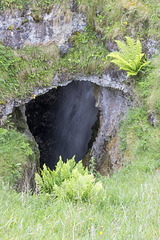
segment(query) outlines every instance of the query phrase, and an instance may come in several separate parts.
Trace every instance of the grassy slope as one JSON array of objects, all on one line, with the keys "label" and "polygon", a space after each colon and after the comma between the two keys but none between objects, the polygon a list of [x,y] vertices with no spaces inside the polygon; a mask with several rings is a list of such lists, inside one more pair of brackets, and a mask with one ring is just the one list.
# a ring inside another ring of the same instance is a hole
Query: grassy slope
[{"label": "grassy slope", "polygon": [[[159,186],[160,180],[160,176],[159,172],[147,172],[135,168],[134,170],[122,171],[112,176],[108,180],[104,179],[104,185],[107,191],[108,199],[102,204],[97,203],[93,204],[83,204],[79,203],[74,205],[73,203],[59,200],[52,201],[47,195],[31,196],[14,192],[5,185],[1,184],[0,190],[1,200],[0,210],[1,214],[0,221],[0,225],[1,229],[0,234],[0,239],[68,239],[66,240],[75,239],[159,239],[160,235],[159,225],[160,221],[159,201],[160,191]],[[90,238],[92,234],[94,238]]]},{"label": "grassy slope", "polygon": [[106,48],[104,48],[103,44],[97,39],[94,32],[89,28],[88,28],[85,33],[79,33],[73,36],[70,40],[73,44],[73,47],[66,56],[60,57],[58,48],[52,44],[48,46],[38,47],[26,47],[21,50],[13,50],[0,45],[0,82],[1,86],[0,93],[0,103],[4,105],[7,99],[23,98],[29,95],[33,96],[33,88],[38,86],[41,87],[49,86],[57,72],[61,74],[64,72],[67,74],[83,73],[87,74],[96,73],[100,73],[106,69],[109,66],[107,60],[105,58],[108,52]]},{"label": "grassy slope", "polygon": [[8,130],[10,129],[6,129],[0,128],[0,176],[4,178],[5,180],[6,181],[13,185],[17,183],[20,180],[23,173],[23,169],[25,168],[26,169],[29,162],[33,162],[36,166],[37,165],[36,152],[33,152],[33,149],[36,150],[34,144],[26,138],[26,136],[18,132],[14,129]]},{"label": "grassy slope", "polygon": [[[120,133],[121,139],[121,145],[124,156],[124,168],[107,179],[101,178],[107,194],[107,199],[102,203],[101,198],[98,203],[86,204],[82,203],[74,204],[70,202],[64,202],[60,200],[53,200],[47,195],[27,195],[20,193],[16,193],[1,181],[0,190],[0,239],[7,239],[92,239],[160,239],[160,232],[159,228],[160,222],[159,200],[160,192],[159,186],[160,180],[160,176],[158,168],[160,153],[160,133],[159,116],[160,112],[159,97],[159,83],[160,57],[159,55],[153,59],[150,67],[147,72],[136,78],[136,93],[139,97],[139,107],[134,110],[131,110],[127,118],[122,124]],[[139,11],[136,16],[144,15],[144,10],[149,18],[150,26],[147,35],[145,31],[137,32],[141,37],[150,35],[158,37],[159,32],[156,32],[159,16],[157,11],[158,5],[158,1],[118,1],[109,1],[107,6],[104,4],[98,19],[100,29],[94,29],[104,34],[103,29],[107,31],[107,36],[116,37],[116,34],[129,35],[131,30],[135,23],[128,18],[124,20],[122,25],[120,21],[122,8],[118,7],[125,4],[125,9],[130,13],[134,12],[135,8]],[[86,61],[86,57],[90,51],[90,43],[86,36],[79,34],[75,46],[76,51],[72,50],[68,55],[59,60],[58,70],[73,68],[75,72],[78,65],[79,71],[83,71],[87,73],[88,66],[87,62],[92,61],[94,67],[94,53],[101,60],[103,64],[99,63],[93,72],[101,71],[106,63],[103,59],[105,55],[101,56],[103,47],[99,50],[95,47],[100,45],[93,37],[93,45],[96,44],[94,49],[96,49]],[[28,50],[33,66],[37,64],[37,68],[44,71],[38,61],[44,61],[48,65],[45,54],[42,49],[33,49],[23,50],[17,54],[20,59],[15,61],[13,56],[13,62],[9,68],[12,72],[12,65],[17,64],[27,64],[27,59],[23,58]],[[37,71],[32,79],[31,74],[31,70],[32,66],[25,65],[24,72],[29,84],[48,84],[51,80],[44,81],[43,77],[35,83],[34,80],[37,79]],[[28,91],[27,84],[16,82],[16,84],[11,81],[13,88],[13,92],[21,86],[23,90],[21,96]],[[154,127],[147,121],[148,112],[154,113],[156,124]],[[17,97],[16,93],[9,95],[7,86],[5,92],[2,92],[2,102],[8,97]],[[85,5],[94,8],[99,1],[89,1],[85,0]],[[92,11],[90,16],[88,13],[88,21],[97,18]],[[79,46],[84,46],[83,54],[84,58],[80,61],[81,52]],[[81,3],[81,10],[90,12],[83,5],[84,0]],[[51,62],[50,69],[47,74],[48,77],[51,70],[53,75],[53,62]],[[113,22],[109,24],[107,21],[107,16],[112,18]],[[9,73],[9,70],[4,70],[2,76]],[[11,50],[6,50],[11,54],[16,53]],[[140,4],[145,4],[146,8],[142,8]],[[141,21],[140,17],[137,17],[139,23]],[[120,29],[121,24],[125,30]],[[42,59],[39,50],[43,55]],[[4,76],[0,81],[4,81]],[[41,75],[46,76],[45,72]],[[129,16],[124,13],[123,16]],[[113,4],[114,8],[110,8]]]}]

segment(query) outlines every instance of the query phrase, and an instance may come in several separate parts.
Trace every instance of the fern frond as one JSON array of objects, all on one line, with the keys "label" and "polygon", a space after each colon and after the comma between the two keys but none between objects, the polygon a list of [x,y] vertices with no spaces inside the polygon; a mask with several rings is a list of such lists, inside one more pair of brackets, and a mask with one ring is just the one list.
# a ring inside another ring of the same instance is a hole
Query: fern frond
[{"label": "fern frond", "polygon": [[142,45],[140,41],[138,40],[137,39],[136,46],[136,54],[138,55],[142,53]]},{"label": "fern frond", "polygon": [[129,59],[129,52],[130,52],[129,48],[126,43],[122,42],[118,40],[114,41],[117,43],[118,48],[120,51],[121,55],[123,55],[123,57],[127,62]]},{"label": "fern frond", "polygon": [[121,55],[121,53],[117,52],[113,52],[108,55],[109,56],[114,58],[114,59],[110,61],[112,62],[119,66],[120,67],[122,68],[120,69],[124,69],[124,67],[130,69],[132,69],[132,65],[128,64],[130,63],[124,59]]},{"label": "fern frond", "polygon": [[136,69],[140,69],[139,68],[142,64],[142,57],[145,55],[143,54],[139,54],[138,56],[137,54],[133,62],[135,63],[136,67]]},{"label": "fern frond", "polygon": [[137,75],[138,72],[130,71],[132,72],[127,72],[127,77],[131,76],[129,75],[133,76]]},{"label": "fern frond", "polygon": [[142,53],[142,45],[140,41],[138,39],[135,43],[135,40],[129,37],[126,37],[126,43],[118,40],[114,41],[117,43],[118,49],[121,51],[119,52],[113,52],[108,55],[109,57],[114,58],[110,61],[121,67],[119,68],[127,71],[127,76],[133,75],[137,75],[139,71],[143,68],[149,64],[143,59],[144,53]]},{"label": "fern frond", "polygon": [[[123,63],[124,64],[128,64],[128,63],[123,57],[121,53],[117,52],[112,52],[114,53],[109,53],[111,54],[107,55],[114,58],[114,61],[119,61]],[[113,60],[112,59],[112,61],[113,61]]]},{"label": "fern frond", "polygon": [[134,39],[130,38],[131,37],[126,37],[128,48],[129,55],[129,59],[134,60],[137,54],[136,47],[136,45]]},{"label": "fern frond", "polygon": [[134,51],[136,47],[135,44],[135,40],[129,37],[126,37],[128,47],[131,49],[134,49]]},{"label": "fern frond", "polygon": [[[81,161],[76,164],[74,156],[71,160],[67,160],[67,163],[62,162],[62,158],[60,157],[55,170],[51,170],[45,165],[43,165],[43,169],[41,171],[41,175],[37,174],[36,172],[35,179],[37,184],[39,188],[42,193],[47,193],[52,194],[55,198],[59,198],[76,202],[79,201],[83,201],[85,202],[94,199],[96,200],[95,196],[99,194],[99,191],[101,195],[102,194],[104,189],[103,190],[102,184],[101,182],[97,182],[93,174],[89,174],[88,169],[83,167],[82,161]],[[57,179],[53,181],[53,178]]]},{"label": "fern frond", "polygon": [[150,62],[151,61],[146,61],[148,62],[145,62],[140,66],[139,71],[143,68],[147,66]]}]

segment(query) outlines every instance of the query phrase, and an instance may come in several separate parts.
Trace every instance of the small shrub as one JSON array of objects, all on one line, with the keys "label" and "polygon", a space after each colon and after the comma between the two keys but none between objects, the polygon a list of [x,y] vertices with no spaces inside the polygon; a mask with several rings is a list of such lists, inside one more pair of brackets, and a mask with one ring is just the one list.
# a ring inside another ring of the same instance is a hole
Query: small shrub
[{"label": "small shrub", "polygon": [[84,166],[82,165],[82,161],[79,161],[76,165],[75,159],[74,157],[65,163],[63,162],[61,156],[57,164],[56,169],[52,171],[44,165],[40,176],[37,172],[35,178],[37,184],[40,188],[41,193],[47,193],[51,194],[55,197],[61,198],[66,200],[70,200],[74,202],[81,201],[85,202],[86,201],[92,200],[94,201],[99,195],[100,194],[104,195],[104,190],[100,181],[98,182],[94,182],[96,181],[95,177],[91,174],[88,173],[88,168],[84,169]]}]

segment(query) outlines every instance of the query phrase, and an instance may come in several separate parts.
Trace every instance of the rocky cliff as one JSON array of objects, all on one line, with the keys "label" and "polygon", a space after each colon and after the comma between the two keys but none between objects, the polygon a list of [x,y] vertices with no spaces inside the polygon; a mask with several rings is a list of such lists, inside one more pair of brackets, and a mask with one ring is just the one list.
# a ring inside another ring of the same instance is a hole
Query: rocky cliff
[{"label": "rocky cliff", "polygon": [[[94,90],[95,104],[100,113],[99,118],[99,125],[96,136],[92,145],[87,154],[89,157],[93,156],[96,162],[97,168],[103,175],[108,174],[111,169],[115,169],[118,164],[120,163],[122,158],[119,146],[119,139],[118,134],[119,124],[123,119],[128,110],[133,104],[133,99],[134,97],[130,86],[127,82],[127,79],[125,74],[112,68],[110,68],[99,76],[95,75],[86,75],[79,73],[70,75],[66,75],[58,73],[54,76],[50,86],[42,88],[38,86],[31,90],[36,97],[44,96],[49,90],[67,85],[73,81],[85,81],[92,82],[94,86]],[[70,39],[73,33],[83,31],[86,25],[86,18],[81,14],[71,9],[63,10],[57,4],[50,12],[41,14],[37,10],[29,9],[24,10],[23,13],[19,11],[8,11],[4,13],[1,12],[0,19],[0,38],[4,45],[14,48],[22,48],[27,45],[34,46],[46,46],[51,43],[57,44],[61,54],[66,54],[71,46]],[[1,104],[1,125],[8,115],[13,113],[16,108],[20,110],[25,119],[25,114],[26,104],[33,100],[33,96],[21,99],[7,99],[5,104]],[[89,161],[85,160],[83,164],[88,165]],[[88,159],[88,157],[84,157],[84,158]]]}]

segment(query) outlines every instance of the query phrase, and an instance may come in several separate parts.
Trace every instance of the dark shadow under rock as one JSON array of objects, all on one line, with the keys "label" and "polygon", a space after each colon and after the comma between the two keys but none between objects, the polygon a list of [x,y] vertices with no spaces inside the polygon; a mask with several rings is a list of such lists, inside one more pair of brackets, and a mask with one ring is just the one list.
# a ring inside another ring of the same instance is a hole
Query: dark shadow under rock
[{"label": "dark shadow under rock", "polygon": [[95,106],[95,100],[93,94],[93,87],[92,83],[88,82],[81,81],[73,81],[73,82],[64,87],[60,87],[51,90],[47,93],[38,97],[27,104],[26,105],[26,111],[27,121],[30,129],[35,139],[39,146],[40,152],[40,167],[42,167],[44,163],[52,169],[54,168],[58,161],[61,154],[63,161],[66,161],[67,158],[72,158],[75,154],[77,162],[82,159],[88,150],[88,145],[92,148],[93,141],[89,139],[95,139],[95,132],[92,136],[92,127],[95,123],[97,119],[98,110]]}]

